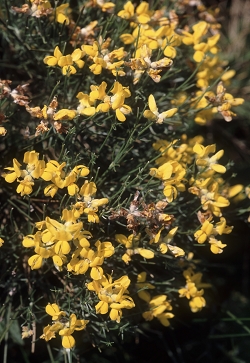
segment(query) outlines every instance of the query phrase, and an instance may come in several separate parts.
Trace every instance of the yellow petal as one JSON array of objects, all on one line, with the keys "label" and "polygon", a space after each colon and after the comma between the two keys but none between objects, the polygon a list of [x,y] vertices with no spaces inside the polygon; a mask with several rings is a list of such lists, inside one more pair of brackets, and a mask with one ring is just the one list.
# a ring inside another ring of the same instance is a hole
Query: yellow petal
[{"label": "yellow petal", "polygon": [[58,62],[58,59],[56,57],[52,56],[46,56],[43,61],[45,61],[43,62],[49,66],[56,66]]},{"label": "yellow petal", "polygon": [[159,116],[162,116],[164,118],[169,118],[173,116],[177,113],[178,109],[177,108],[173,108],[160,114]]},{"label": "yellow petal", "polygon": [[176,52],[175,48],[171,46],[167,46],[164,50],[164,55],[167,57],[171,58],[175,58],[176,56]]},{"label": "yellow petal", "polygon": [[98,313],[101,314],[106,314],[108,311],[108,303],[104,302],[105,301],[100,301],[95,307],[97,315]]},{"label": "yellow petal", "polygon": [[69,253],[71,249],[69,243],[66,241],[60,241],[55,244],[55,253],[58,254],[62,253],[63,254],[67,254]]},{"label": "yellow petal", "polygon": [[39,255],[34,255],[32,256],[28,259],[28,263],[32,270],[34,269],[38,269],[41,268],[43,260],[43,258]]},{"label": "yellow petal", "polygon": [[152,112],[157,112],[158,110],[155,100],[154,96],[151,94],[148,99],[149,107]]},{"label": "yellow petal", "polygon": [[53,198],[56,193],[58,189],[58,188],[55,184],[52,184],[48,185],[46,188],[45,186],[44,192],[45,196],[49,196]]},{"label": "yellow petal", "polygon": [[116,234],[115,237],[116,241],[119,243],[126,245],[126,244],[128,240],[126,236],[122,234]]},{"label": "yellow petal", "polygon": [[126,119],[125,115],[121,112],[119,108],[117,109],[116,110],[116,115],[117,119],[121,122],[124,122]]},{"label": "yellow petal", "polygon": [[119,323],[120,321],[120,316],[122,311],[120,310],[115,309],[111,309],[110,313],[109,317],[110,315],[110,319]]},{"label": "yellow petal", "polygon": [[70,336],[63,336],[62,341],[62,346],[66,349],[72,349],[70,348],[74,347],[75,343],[75,338],[74,340],[73,336],[69,335]]},{"label": "yellow petal", "polygon": [[95,107],[87,107],[83,109],[80,113],[83,115],[89,116],[93,116],[94,115],[96,111]]},{"label": "yellow petal", "polygon": [[75,62],[79,60],[82,56],[83,55],[83,51],[81,49],[77,48],[78,49],[75,49],[71,55],[73,61]]},{"label": "yellow petal", "polygon": [[168,249],[168,247],[166,243],[161,243],[159,247],[160,248],[160,252],[163,254],[167,253]]},{"label": "yellow petal", "polygon": [[226,168],[223,166],[219,164],[212,164],[211,167],[213,170],[219,173],[224,173],[226,172]]},{"label": "yellow petal", "polygon": [[56,113],[55,113],[53,117],[55,121],[56,120],[67,120],[67,119],[71,120],[76,116],[76,112],[74,110],[62,109],[60,110]]},{"label": "yellow petal", "polygon": [[51,258],[53,258],[53,261],[56,266],[62,266],[63,265],[63,261],[62,261],[61,257],[57,256],[59,255],[55,255]]},{"label": "yellow petal", "polygon": [[198,154],[199,155],[203,155],[205,148],[203,145],[196,143],[194,147],[193,148],[194,153]]},{"label": "yellow petal", "polygon": [[50,304],[50,303],[46,306],[45,310],[48,315],[53,316],[58,315],[60,311],[59,307],[58,305],[54,303],[55,304]]},{"label": "yellow petal", "polygon": [[143,257],[147,259],[155,258],[154,257],[154,252],[143,248],[140,248],[139,250],[139,254]]},{"label": "yellow petal", "polygon": [[69,66],[73,64],[73,61],[71,55],[68,55],[60,57],[59,62],[58,60],[58,64],[60,67]]},{"label": "yellow petal", "polygon": [[243,190],[243,185],[239,184],[238,184],[236,185],[235,185],[229,188],[228,195],[229,198],[231,198],[238,194],[239,193]]},{"label": "yellow petal", "polygon": [[54,52],[54,56],[58,59],[63,56],[63,55],[59,49],[58,45],[57,47],[56,45]]},{"label": "yellow petal", "polygon": [[72,74],[75,74],[76,72],[76,70],[74,66],[67,66],[69,65],[65,66],[62,68],[62,74],[68,76]]},{"label": "yellow petal", "polygon": [[36,246],[35,245],[34,237],[33,235],[29,235],[25,237],[24,237],[22,242],[23,246],[27,248],[32,247]]},{"label": "yellow petal", "polygon": [[17,178],[18,177],[16,173],[14,171],[13,173],[7,174],[5,174],[5,181],[9,183],[13,183]]},{"label": "yellow petal", "polygon": [[185,254],[184,250],[176,246],[171,246],[173,245],[168,244],[168,247],[170,250],[174,255],[176,257],[184,256]]},{"label": "yellow petal", "polygon": [[60,13],[58,14],[57,14],[56,18],[57,22],[58,22],[62,24],[65,22],[66,25],[70,24],[69,23],[69,21],[68,16],[67,18],[64,14]]},{"label": "yellow petal", "polygon": [[193,58],[197,63],[198,63],[202,61],[204,57],[205,53],[204,55],[204,52],[198,50],[194,53]]},{"label": "yellow petal", "polygon": [[145,110],[143,114],[144,117],[150,119],[150,120],[154,120],[158,118],[157,117],[153,112],[149,110]]},{"label": "yellow petal", "polygon": [[93,280],[97,280],[101,279],[103,275],[103,271],[101,267],[92,267],[90,275]]},{"label": "yellow petal", "polygon": [[74,183],[72,184],[67,187],[68,191],[68,194],[71,196],[73,196],[77,194],[79,190],[79,187],[75,184]]},{"label": "yellow petal", "polygon": [[120,37],[121,41],[125,44],[130,44],[134,42],[135,38],[134,39],[133,35],[126,33],[127,34],[122,34]]},{"label": "yellow petal", "polygon": [[236,72],[235,70],[230,70],[226,72],[221,76],[221,79],[222,81],[226,81],[232,78],[232,76],[233,78]]}]

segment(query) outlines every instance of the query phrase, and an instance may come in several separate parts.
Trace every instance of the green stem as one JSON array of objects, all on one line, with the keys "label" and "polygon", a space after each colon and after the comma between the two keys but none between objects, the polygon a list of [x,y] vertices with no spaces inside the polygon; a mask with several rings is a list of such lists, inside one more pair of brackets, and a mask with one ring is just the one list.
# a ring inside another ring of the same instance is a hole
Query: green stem
[{"label": "green stem", "polygon": [[48,352],[51,362],[52,363],[56,363],[53,356],[51,349],[49,344],[47,343],[46,345]]}]

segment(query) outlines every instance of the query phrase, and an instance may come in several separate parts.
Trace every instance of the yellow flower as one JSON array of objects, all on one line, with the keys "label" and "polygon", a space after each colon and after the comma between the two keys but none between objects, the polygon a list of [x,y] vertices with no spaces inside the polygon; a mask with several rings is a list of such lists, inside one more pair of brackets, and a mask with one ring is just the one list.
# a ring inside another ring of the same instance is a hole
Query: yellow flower
[{"label": "yellow flower", "polygon": [[222,248],[226,247],[226,244],[222,244],[222,242],[217,240],[215,237],[217,235],[227,234],[231,233],[231,232],[233,228],[232,226],[227,226],[226,223],[226,219],[223,217],[221,217],[219,222],[216,223],[215,226],[208,220],[205,220],[202,224],[202,226],[194,235],[197,242],[202,244],[203,243],[208,239],[211,246],[210,245],[210,250],[215,254],[221,253],[223,252]]},{"label": "yellow flower", "polygon": [[79,237],[79,246],[76,250],[72,255],[71,261],[67,264],[67,269],[75,274],[85,274],[88,269],[91,268],[90,276],[94,280],[98,280],[102,278],[103,274],[103,269],[100,267],[103,263],[105,258],[112,256],[114,253],[114,248],[111,242],[106,241],[104,242],[97,241],[95,244],[97,250],[95,251],[89,248],[89,244],[85,237],[81,238]]},{"label": "yellow flower", "polygon": [[61,317],[66,316],[66,312],[60,310],[58,305],[54,303],[55,304],[51,304],[49,303],[46,307],[45,309],[46,313],[52,317],[52,320],[59,320]]},{"label": "yellow flower", "polygon": [[76,117],[76,112],[74,110],[62,109],[60,110],[56,113],[54,114],[53,119],[56,120],[71,120]]},{"label": "yellow flower", "polygon": [[43,333],[40,337],[40,338],[45,340],[46,342],[56,337],[55,334],[62,326],[62,324],[58,322],[59,323],[56,323],[51,326],[52,325],[48,325],[43,329]]},{"label": "yellow flower", "polygon": [[127,264],[131,261],[131,256],[136,254],[140,254],[143,258],[149,259],[154,258],[154,252],[148,249],[142,248],[139,247],[140,235],[136,236],[136,237],[132,234],[127,237],[125,235],[121,234],[116,234],[115,237],[116,241],[121,244],[125,245],[126,249],[127,247],[126,253],[122,256],[122,260]]},{"label": "yellow flower", "polygon": [[151,297],[148,291],[145,290],[150,289],[155,289],[155,286],[147,282],[146,281],[146,271],[145,273],[144,271],[137,275],[137,281],[136,286],[138,290],[138,296],[143,300],[147,302],[149,302],[151,298]]},{"label": "yellow flower", "polygon": [[[67,242],[72,240],[73,239],[77,238],[83,226],[83,223],[81,222],[76,223],[68,222],[67,221],[63,224],[55,220],[48,217],[46,217],[45,222],[46,220],[46,225],[47,229],[45,229],[42,235],[42,239],[45,243],[49,241],[52,237],[60,242]],[[65,243],[65,246],[68,246],[68,244],[69,243]],[[68,247],[67,248],[65,247],[68,251]]]},{"label": "yellow flower", "polygon": [[123,87],[121,83],[117,82],[115,82],[111,92],[113,95],[110,99],[111,106],[114,111],[115,109],[117,119],[122,122],[126,120],[126,119],[125,115],[130,113],[133,111],[132,110],[129,106],[124,104],[125,98],[127,98],[131,96],[131,92],[130,92],[128,87]]},{"label": "yellow flower", "polygon": [[53,256],[54,255],[53,248],[53,240],[46,243],[42,242],[41,232],[36,232],[36,234],[34,235],[28,235],[24,237],[22,242],[23,246],[27,248],[34,247],[34,249],[35,255],[31,256],[28,260],[28,263],[32,270],[41,268],[43,263],[43,260]]},{"label": "yellow flower", "polygon": [[71,14],[71,9],[69,7],[69,3],[65,3],[67,4],[63,4],[57,7],[56,7],[55,11],[55,15],[56,21],[62,24],[65,22],[65,23],[67,26],[70,22],[69,17],[70,12]]},{"label": "yellow flower", "polygon": [[[69,55],[63,56],[63,55],[59,49],[58,45],[54,51],[54,56],[46,56],[43,61],[49,66],[55,66],[57,65],[62,68],[62,74],[65,75],[69,76],[71,74],[75,74],[77,70],[76,69],[74,65],[75,64],[79,68],[83,68],[84,64],[84,62],[81,58],[84,56],[84,52],[80,49],[78,48],[74,50],[72,54],[67,54]],[[64,4],[60,6],[63,6],[68,4]]]},{"label": "yellow flower", "polygon": [[212,233],[213,231],[213,224],[206,220],[202,225],[201,229],[194,233],[194,236],[196,240],[199,244],[203,244]]},{"label": "yellow flower", "polygon": [[104,276],[98,281],[94,281],[88,284],[87,287],[90,291],[95,291],[97,294],[100,301],[95,307],[96,309],[96,313],[105,314],[108,312],[109,308],[112,308],[109,315],[111,319],[119,323],[122,316],[122,309],[132,309],[135,305],[133,299],[129,296],[123,293],[128,293],[127,289],[130,283],[128,276],[123,276],[112,283],[112,277],[108,275],[108,279]]},{"label": "yellow flower", "polygon": [[0,239],[0,247],[2,247],[4,243],[4,241],[1,237]]},{"label": "yellow flower", "polygon": [[63,328],[59,330],[59,335],[62,336],[62,345],[65,349],[69,349],[73,348],[75,344],[75,340],[72,335],[75,330],[77,331],[85,329],[87,324],[89,321],[83,319],[79,320],[77,319],[75,314],[71,314],[69,318],[69,319],[68,323],[64,324]]},{"label": "yellow flower", "polygon": [[54,184],[51,184],[44,189],[45,196],[46,195],[51,195],[52,198],[56,192],[59,188],[64,188],[64,179],[65,173],[63,169],[66,165],[65,161],[61,164],[54,160],[50,160],[46,165],[46,166],[41,176],[41,178],[45,180],[46,181],[50,181]]},{"label": "yellow flower", "polygon": [[96,194],[97,190],[96,184],[94,182],[90,182],[86,180],[82,187],[81,188],[79,194],[82,196],[86,197],[90,197],[95,194]]},{"label": "yellow flower", "polygon": [[55,338],[55,333],[59,333],[60,336],[62,336],[62,345],[65,349],[69,349],[73,348],[75,344],[75,340],[72,335],[75,330],[81,330],[85,329],[89,321],[84,319],[78,320],[75,314],[71,314],[69,318],[65,317],[67,316],[66,312],[60,310],[59,306],[56,304],[48,304],[45,309],[47,314],[51,316],[53,321],[53,325],[47,325],[43,330],[43,334],[39,337],[48,341],[53,338]]},{"label": "yellow flower", "polygon": [[80,103],[78,107],[77,108],[77,112],[82,115],[89,116],[93,116],[96,112],[96,110],[94,106],[93,107],[94,102],[88,94],[84,94],[83,92],[79,92],[76,97],[78,98]]},{"label": "yellow flower", "polygon": [[6,167],[5,169],[13,172],[9,173],[3,173],[2,175],[5,179],[6,182],[11,183],[17,179],[19,183],[18,187],[17,187],[16,191],[22,195],[20,196],[31,194],[33,189],[32,188],[34,184],[34,179],[38,179],[42,175],[45,165],[43,160],[38,160],[39,154],[33,150],[25,153],[23,161],[27,164],[26,169],[21,169],[21,164],[15,159],[13,159],[13,167]]},{"label": "yellow flower", "polygon": [[215,229],[216,233],[218,233],[220,235],[224,234],[228,234],[232,232],[233,226],[227,226],[226,223],[226,219],[223,217],[221,217],[219,222],[216,223]]},{"label": "yellow flower", "polygon": [[186,279],[186,284],[184,288],[179,289],[180,298],[181,297],[185,297],[190,300],[189,303],[192,312],[197,312],[201,310],[206,304],[206,303],[205,299],[201,296],[204,294],[204,289],[198,290],[198,287],[210,287],[210,284],[207,284],[201,283],[202,274],[200,273],[194,273],[193,269],[191,268],[186,269],[188,270],[184,270],[183,274]]},{"label": "yellow flower", "polygon": [[49,66],[55,66],[57,65],[59,60],[63,55],[59,49],[59,48],[57,45],[54,50],[54,56],[46,56],[43,61],[45,61],[43,62]]},{"label": "yellow flower", "polygon": [[169,203],[173,201],[177,196],[178,195],[178,191],[185,191],[185,186],[182,181],[186,173],[186,169],[179,163],[176,161],[171,161],[165,163],[161,165],[158,169],[154,168],[150,168],[150,175],[151,175],[163,180],[164,187],[163,192],[166,198],[166,199]]},{"label": "yellow flower", "polygon": [[7,131],[4,127],[0,126],[0,136],[5,136],[7,132]]},{"label": "yellow flower", "polygon": [[160,113],[158,111],[154,96],[151,94],[148,99],[149,106],[150,110],[145,110],[143,116],[144,114],[144,117],[156,122],[156,123],[161,124],[163,123],[164,119],[169,118],[170,118],[175,115],[175,114],[178,110],[177,108],[173,108],[167,111]]},{"label": "yellow flower", "polygon": [[191,282],[187,282],[186,286],[183,288],[179,289],[179,291],[178,291],[180,295],[180,297],[187,297],[185,298],[189,299],[193,296],[195,296],[197,292],[197,287],[196,289],[195,283]]},{"label": "yellow flower", "polygon": [[170,67],[173,63],[173,62],[170,58],[166,58],[166,57],[155,62],[151,62],[151,60],[152,50],[145,44],[138,49],[137,49],[135,58],[131,58],[129,63],[127,61],[126,65],[130,67],[131,69],[135,71],[134,74],[134,79],[132,83],[137,84],[143,73],[147,72],[147,73],[151,78],[154,82],[158,83],[162,77],[158,74],[161,73],[164,67],[165,68]]},{"label": "yellow flower", "polygon": [[143,24],[147,24],[151,19],[151,17],[153,13],[153,11],[149,11],[149,5],[146,1],[142,1],[137,7],[135,12],[134,6],[131,1],[128,1],[124,6],[124,10],[121,10],[117,15],[125,19]]},{"label": "yellow flower", "polygon": [[162,325],[167,326],[171,325],[170,324],[169,319],[173,318],[174,314],[164,311],[167,310],[172,310],[172,307],[170,303],[167,299],[167,295],[157,295],[152,298],[149,302],[149,306],[150,310],[143,313],[142,315],[145,320],[150,321],[155,317],[160,321]]},{"label": "yellow flower", "polygon": [[123,18],[126,19],[131,19],[134,15],[134,7],[131,1],[128,1],[128,2],[124,4],[124,10],[122,10],[117,14],[118,16]]},{"label": "yellow flower", "polygon": [[215,144],[206,146],[206,147],[200,144],[196,143],[194,147],[193,148],[194,154],[195,152],[198,156],[196,160],[196,165],[200,167],[198,168],[201,170],[205,170],[203,169],[210,170],[211,169],[219,173],[224,173],[226,172],[226,168],[216,162],[223,156],[224,152],[224,150],[219,151],[211,157],[207,157],[210,153],[215,152],[215,148],[216,148]]},{"label": "yellow flower", "polygon": [[227,246],[226,244],[222,244],[222,242],[217,240],[217,239],[211,237],[210,239],[209,237],[209,243],[211,244],[210,248],[212,253],[217,254],[219,254],[223,252],[223,250],[222,249]]},{"label": "yellow flower", "polygon": [[78,48],[76,49],[75,49],[71,55],[61,56],[59,60],[58,61],[58,67],[59,65],[62,69],[62,74],[65,75],[69,76],[71,74],[75,74],[77,71],[74,65],[72,64],[76,64],[78,68],[83,68],[84,64],[84,62],[81,58],[83,57],[84,53],[83,51]]},{"label": "yellow flower", "polygon": [[209,26],[208,22],[202,21],[192,26],[193,32],[194,30],[193,34],[190,34],[190,33],[186,31],[182,31],[182,42],[186,45],[198,44],[200,41],[201,37],[205,35],[207,33]]},{"label": "yellow flower", "polygon": [[195,54],[194,52],[193,58],[197,63],[201,62],[205,56],[205,54],[208,52],[212,52],[210,53],[215,54],[218,52],[218,48],[215,46],[218,41],[220,38],[220,34],[218,33],[209,38],[208,37],[207,43],[201,42],[203,43],[195,44],[194,46]]},{"label": "yellow flower", "polygon": [[206,306],[206,302],[204,298],[201,296],[198,295],[196,296],[189,301],[189,305],[192,312],[194,312],[194,313],[199,311],[204,307]]}]

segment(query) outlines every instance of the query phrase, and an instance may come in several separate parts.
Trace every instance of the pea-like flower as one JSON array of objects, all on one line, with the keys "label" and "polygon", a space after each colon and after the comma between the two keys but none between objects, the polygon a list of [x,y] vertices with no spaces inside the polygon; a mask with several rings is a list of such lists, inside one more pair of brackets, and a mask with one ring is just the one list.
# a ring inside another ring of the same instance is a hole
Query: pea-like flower
[{"label": "pea-like flower", "polygon": [[54,50],[54,56],[46,56],[44,59],[44,63],[51,67],[52,66],[58,66],[62,68],[62,74],[68,76],[77,72],[76,65],[79,69],[84,67],[85,62],[81,59],[84,55],[85,54],[82,50],[78,48],[74,50],[72,54],[67,54],[69,55],[64,56],[59,49],[58,45]]},{"label": "pea-like flower", "polygon": [[55,334],[58,333],[62,338],[62,346],[66,349],[72,349],[75,345],[75,340],[72,335],[76,329],[76,331],[85,329],[89,321],[82,319],[77,319],[76,315],[72,314],[68,317],[66,311],[61,311],[58,305],[54,303],[55,304],[48,304],[45,309],[47,314],[51,316],[53,323],[52,325],[47,325],[43,330],[43,334],[39,337],[48,341],[56,337]]},{"label": "pea-like flower", "polygon": [[113,320],[119,323],[122,316],[122,309],[132,309],[135,305],[133,299],[128,295],[128,291],[127,289],[130,284],[130,279],[126,275],[112,282],[112,278],[109,274],[108,277],[103,276],[100,280],[94,281],[88,284],[87,287],[90,291],[95,291],[101,301],[95,306],[97,314],[106,314],[111,308],[109,316],[111,320]]},{"label": "pea-like flower", "polygon": [[7,183],[12,183],[17,180],[19,184],[16,190],[22,196],[31,194],[33,190],[34,183],[34,179],[38,179],[43,173],[45,167],[45,163],[43,160],[39,160],[39,154],[33,150],[24,154],[24,158],[23,160],[27,165],[25,169],[21,169],[21,164],[15,159],[13,159],[13,167],[5,167],[6,170],[10,171],[10,173],[3,173],[2,175]]},{"label": "pea-like flower", "polygon": [[148,119],[154,121],[158,124],[162,124],[165,119],[173,117],[177,112],[178,110],[177,108],[173,108],[168,110],[161,113],[158,112],[158,109],[155,100],[154,96],[151,94],[148,99],[149,106],[150,110],[145,110],[143,116]]}]

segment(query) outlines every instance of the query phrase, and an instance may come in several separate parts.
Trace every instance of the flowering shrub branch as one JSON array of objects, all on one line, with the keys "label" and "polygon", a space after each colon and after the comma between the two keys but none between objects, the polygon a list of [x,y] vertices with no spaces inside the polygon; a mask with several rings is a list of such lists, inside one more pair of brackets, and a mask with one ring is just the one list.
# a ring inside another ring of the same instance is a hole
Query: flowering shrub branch
[{"label": "flowering shrub branch", "polygon": [[[47,342],[59,335],[64,349],[73,349],[77,342],[73,335],[75,331],[91,334],[95,331],[100,343],[103,338],[99,326],[103,321],[114,330],[119,330],[123,320],[134,326],[134,317],[149,322],[155,318],[167,328],[178,314],[178,302],[184,297],[193,314],[206,307],[206,289],[211,287],[210,281],[202,283],[202,260],[199,264],[195,258],[201,248],[216,255],[222,253],[227,246],[227,235],[233,231],[233,218],[226,215],[231,202],[249,198],[249,187],[229,181],[230,163],[223,149],[216,152],[216,144],[206,142],[203,136],[193,135],[193,128],[210,124],[216,115],[228,123],[237,117],[233,110],[245,101],[226,92],[235,73],[220,56],[220,30],[217,9],[208,14],[205,5],[196,8],[203,20],[191,21],[184,15],[185,22],[180,21],[179,13],[188,14],[187,1],[174,1],[171,9],[164,6],[153,8],[144,0],[136,7],[132,2],[86,1],[71,10],[69,2],[58,6],[43,0],[33,0],[21,6],[15,5],[8,10],[10,19],[20,21],[20,39],[25,39],[27,47],[33,36],[38,38],[28,49],[18,50],[16,37],[10,39],[15,42],[14,62],[21,60],[24,64],[26,84],[15,87],[17,80],[0,80],[0,133],[5,149],[15,146],[10,154],[6,151],[2,174],[3,190],[18,212],[14,232],[16,247],[30,276],[38,276],[44,284],[28,287],[39,292],[46,302],[43,308],[52,319],[52,324],[44,326],[41,338]],[[1,231],[0,246],[2,251],[13,234],[7,222]],[[58,293],[51,287],[45,292],[42,286],[55,278]],[[26,20],[34,31],[25,35]],[[159,282],[171,279],[168,287]]]}]

